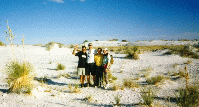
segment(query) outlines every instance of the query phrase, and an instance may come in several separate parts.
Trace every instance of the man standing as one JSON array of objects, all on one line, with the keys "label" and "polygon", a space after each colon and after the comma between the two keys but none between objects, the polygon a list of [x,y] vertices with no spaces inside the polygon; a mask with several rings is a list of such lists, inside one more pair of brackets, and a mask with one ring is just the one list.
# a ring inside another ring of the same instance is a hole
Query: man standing
[{"label": "man standing", "polygon": [[87,86],[91,86],[90,81],[90,73],[93,77],[93,81],[95,85],[96,80],[95,82],[96,78],[96,75],[94,65],[95,67],[94,57],[96,53],[97,53],[95,49],[92,49],[93,47],[92,43],[90,43],[88,44],[89,48],[89,49],[86,50],[87,56],[87,71],[86,69],[87,81],[88,82]]},{"label": "man standing", "polygon": [[80,77],[81,88],[82,87],[84,87],[85,73],[86,64],[88,63],[86,63],[87,61],[86,47],[84,46],[82,46],[82,51],[80,51],[77,53],[74,52],[77,50],[78,45],[76,46],[75,47],[72,54],[74,54],[74,55],[79,57],[78,66],[78,70],[77,68],[78,74]]},{"label": "man standing", "polygon": [[95,86],[100,86],[101,87],[103,83],[103,69],[102,65],[103,59],[102,49],[100,48],[98,48],[97,53],[94,58],[95,64],[96,69],[95,67],[96,73],[96,82]]}]

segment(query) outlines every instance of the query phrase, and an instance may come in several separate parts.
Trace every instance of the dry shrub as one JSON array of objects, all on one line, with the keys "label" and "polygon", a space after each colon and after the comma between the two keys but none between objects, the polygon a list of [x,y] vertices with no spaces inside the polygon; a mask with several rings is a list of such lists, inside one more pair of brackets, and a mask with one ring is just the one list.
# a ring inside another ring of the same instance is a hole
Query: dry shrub
[{"label": "dry shrub", "polygon": [[199,90],[198,92],[199,87],[197,86],[187,86],[186,89],[180,89],[178,90],[179,94],[179,97],[177,97],[177,104],[181,107],[195,107],[199,106]]},{"label": "dry shrub", "polygon": [[68,78],[72,76],[67,73],[63,73],[65,74],[59,74],[58,78],[65,77],[63,78]]},{"label": "dry shrub", "polygon": [[129,46],[125,53],[127,53],[126,59],[127,58],[137,60],[139,60],[140,59],[138,53],[139,48],[140,47],[136,46],[131,47]]},{"label": "dry shrub", "polygon": [[90,96],[86,96],[83,100],[87,102],[91,102],[93,100],[92,95],[88,95]]},{"label": "dry shrub", "polygon": [[112,90],[115,91],[119,90],[120,88],[118,84],[113,84]]},{"label": "dry shrub", "polygon": [[117,94],[118,95],[114,96],[115,101],[117,106],[121,105],[120,104],[120,100],[122,96]]},{"label": "dry shrub", "polygon": [[159,75],[155,77],[153,77],[151,78],[146,80],[147,83],[152,84],[156,84],[165,78],[164,77],[164,76]]},{"label": "dry shrub", "polygon": [[131,88],[135,87],[139,87],[139,85],[131,80],[132,79],[124,79],[123,82],[124,87]]},{"label": "dry shrub", "polygon": [[148,107],[152,107],[152,104],[154,100],[155,94],[156,93],[152,92],[152,91],[149,87],[148,89],[144,89],[140,91],[142,92],[141,95],[142,99],[144,100],[144,104],[150,106]]},{"label": "dry shrub", "polygon": [[193,62],[190,60],[186,60],[188,61],[184,62],[184,64],[191,64]]},{"label": "dry shrub", "polygon": [[79,87],[78,84],[75,84],[75,86],[72,86],[71,84],[67,85],[69,86],[70,93],[80,93],[82,91],[77,87]]},{"label": "dry shrub", "polygon": [[31,74],[29,73],[33,72],[33,67],[30,63],[26,62],[21,63],[16,61],[12,61],[14,62],[10,62],[7,66],[6,64],[6,71],[8,74],[8,78],[7,83],[10,85],[9,92],[15,92],[19,93],[21,92],[26,93],[30,93],[32,89],[32,82],[33,78]]}]

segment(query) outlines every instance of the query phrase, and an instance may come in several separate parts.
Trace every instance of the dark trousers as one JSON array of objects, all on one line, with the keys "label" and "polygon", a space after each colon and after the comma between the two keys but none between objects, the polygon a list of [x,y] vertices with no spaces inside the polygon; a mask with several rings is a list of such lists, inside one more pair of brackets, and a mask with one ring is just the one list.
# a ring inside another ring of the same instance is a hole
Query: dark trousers
[{"label": "dark trousers", "polygon": [[103,83],[103,67],[101,66],[96,66],[96,86],[101,86]]}]

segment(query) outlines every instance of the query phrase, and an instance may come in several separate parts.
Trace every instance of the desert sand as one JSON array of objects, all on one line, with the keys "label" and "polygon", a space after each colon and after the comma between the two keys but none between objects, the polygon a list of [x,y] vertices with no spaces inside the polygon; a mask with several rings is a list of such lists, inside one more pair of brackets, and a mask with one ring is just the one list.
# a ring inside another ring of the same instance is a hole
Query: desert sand
[{"label": "desert sand", "polygon": [[[69,84],[79,84],[79,77],[76,75],[78,59],[76,56],[72,55],[72,49],[66,48],[55,48],[50,51],[46,51],[44,47],[28,45],[25,46],[25,54],[23,50],[23,46],[19,45],[14,47],[14,53],[17,60],[22,61],[25,59],[26,61],[31,63],[34,67],[34,78],[35,76],[34,83],[35,83],[33,91],[30,95],[22,94],[10,93],[6,93],[9,87],[6,81],[7,75],[4,69],[5,69],[6,64],[13,60],[13,54],[10,46],[0,46],[0,107],[51,107],[74,106],[115,106],[116,103],[113,96],[120,95],[121,97],[120,106],[130,106],[141,107],[140,102],[143,102],[142,98],[140,94],[142,87],[150,87],[156,91],[156,96],[153,106],[177,106],[176,102],[171,99],[176,97],[177,89],[185,87],[185,78],[178,78],[174,76],[169,76],[169,71],[177,71],[187,66],[190,75],[189,84],[198,84],[199,73],[199,59],[183,58],[178,55],[161,55],[168,50],[161,50],[153,52],[146,52],[142,54],[139,54],[140,60],[136,60],[126,59],[124,54],[117,54],[110,52],[114,57],[114,63],[111,68],[112,75],[118,78],[114,83],[110,83],[107,89],[90,87],[79,88],[81,92],[77,93],[70,93]],[[122,90],[113,91],[112,88],[113,84],[122,84],[123,79],[134,78],[139,77],[140,75],[140,80],[133,80],[141,84],[139,88],[126,88]],[[161,82],[156,85],[147,85],[146,79],[157,75],[162,75],[170,77],[170,79],[167,79]],[[66,69],[58,71],[56,69],[57,63],[60,63],[66,66]],[[42,83],[38,82],[37,79],[43,78],[46,77],[48,82]],[[144,69],[148,68],[151,68],[147,77],[141,76],[145,74]],[[59,75],[67,73],[72,76],[67,78],[66,78]],[[193,62],[190,64],[183,64],[189,60]],[[91,96],[91,100],[89,101],[84,98]],[[171,101],[165,100],[170,97]],[[178,65],[174,68],[173,66],[174,64]],[[49,63],[51,60],[51,64]]]}]

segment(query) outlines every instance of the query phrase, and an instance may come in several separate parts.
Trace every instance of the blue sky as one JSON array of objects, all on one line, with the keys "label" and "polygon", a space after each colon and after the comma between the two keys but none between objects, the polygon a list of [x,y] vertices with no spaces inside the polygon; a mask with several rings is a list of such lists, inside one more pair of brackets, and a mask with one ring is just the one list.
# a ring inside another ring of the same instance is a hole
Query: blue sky
[{"label": "blue sky", "polygon": [[25,43],[28,44],[46,43],[50,41],[55,41],[66,44],[77,44],[81,43],[85,40],[91,41],[98,40],[106,40],[115,38],[121,40],[125,39],[129,41],[146,40],[154,40],[165,39],[169,40],[188,39],[199,39],[199,8],[197,0],[0,0],[0,40],[7,44],[5,33],[7,24],[6,25],[6,20],[8,20],[8,23],[13,32],[16,36],[14,42],[17,44],[21,44],[21,40],[25,35]]}]

